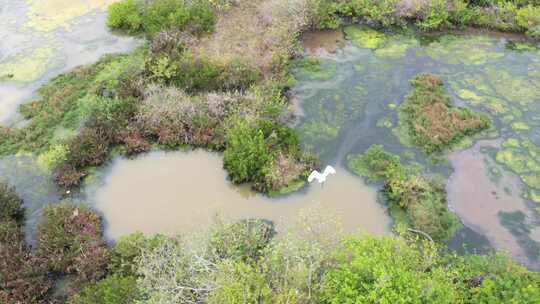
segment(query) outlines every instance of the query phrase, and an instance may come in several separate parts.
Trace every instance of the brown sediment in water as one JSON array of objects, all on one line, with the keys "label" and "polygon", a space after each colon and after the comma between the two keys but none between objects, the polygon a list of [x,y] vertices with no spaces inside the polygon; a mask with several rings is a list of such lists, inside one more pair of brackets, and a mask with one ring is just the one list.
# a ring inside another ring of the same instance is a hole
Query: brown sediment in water
[{"label": "brown sediment in water", "polygon": [[[484,155],[480,152],[481,147],[498,147],[498,141],[479,141],[475,146],[469,149],[453,153],[449,157],[455,171],[451,177],[447,186],[449,203],[452,210],[458,214],[464,224],[477,232],[485,235],[496,248],[509,252],[512,256],[525,263],[529,262],[524,251],[520,246],[515,236],[500,223],[498,212],[511,212],[520,211],[530,217],[531,213],[526,204],[519,196],[521,186],[517,177],[513,176],[504,176],[497,186],[486,174],[487,170]],[[511,195],[505,191],[504,187],[511,189]]]},{"label": "brown sediment in water", "polygon": [[323,51],[334,53],[345,45],[345,39],[343,31],[340,29],[338,30],[326,30],[307,32],[302,36],[302,43],[307,53],[312,55],[316,55]]},{"label": "brown sediment in water", "polygon": [[95,198],[95,207],[102,212],[107,223],[106,232],[107,237],[114,239],[138,230],[148,234],[161,233],[172,234],[205,230],[215,221],[216,215],[229,220],[252,218],[261,218],[273,221],[279,231],[283,231],[290,224],[294,223],[304,212],[315,212],[335,218],[345,232],[353,232],[362,231],[375,234],[384,234],[389,232],[390,221],[383,206],[376,201],[376,190],[368,187],[358,178],[352,175],[342,168],[338,168],[338,173],[329,177],[323,188],[318,184],[310,185],[306,193],[301,192],[278,198],[270,198],[254,193],[246,187],[236,187],[226,180],[227,174],[222,168],[221,155],[198,150],[189,152],[178,152],[172,153],[156,152],[145,155],[134,160],[117,159],[102,187],[97,190]]}]

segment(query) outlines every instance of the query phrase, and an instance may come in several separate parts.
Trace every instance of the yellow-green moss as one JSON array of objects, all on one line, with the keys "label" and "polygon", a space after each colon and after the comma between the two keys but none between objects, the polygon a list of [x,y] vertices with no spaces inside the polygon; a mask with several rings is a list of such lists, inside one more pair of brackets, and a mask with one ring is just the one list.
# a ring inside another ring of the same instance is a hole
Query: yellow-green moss
[{"label": "yellow-green moss", "polygon": [[38,164],[46,168],[51,168],[67,160],[69,153],[69,147],[64,144],[56,144],[58,145],[51,146],[48,150],[44,152],[39,155],[37,160]]}]

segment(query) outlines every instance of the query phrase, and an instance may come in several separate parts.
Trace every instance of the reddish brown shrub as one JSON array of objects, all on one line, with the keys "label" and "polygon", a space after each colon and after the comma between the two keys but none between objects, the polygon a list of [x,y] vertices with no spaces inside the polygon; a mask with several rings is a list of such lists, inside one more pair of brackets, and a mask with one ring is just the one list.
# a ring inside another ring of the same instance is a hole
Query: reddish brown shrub
[{"label": "reddish brown shrub", "polygon": [[60,274],[68,274],[73,276],[71,288],[75,290],[85,283],[96,281],[105,275],[109,257],[105,242],[102,237],[102,221],[98,214],[88,208],[71,204],[63,203],[46,207],[41,221],[38,225],[36,238],[38,242],[35,255],[46,260],[46,264],[49,269]]},{"label": "reddish brown shrub", "polygon": [[0,303],[41,303],[46,295],[53,285],[53,280],[48,274],[42,259],[38,258],[31,253],[24,241],[24,237],[18,225],[15,221],[5,221],[0,223]]},{"label": "reddish brown shrub", "polygon": [[118,141],[124,144],[126,148],[128,155],[133,155],[145,152],[150,149],[150,144],[143,134],[139,129],[134,128],[127,130],[125,130],[119,133],[118,137]]},{"label": "reddish brown shrub", "polygon": [[54,178],[56,183],[60,186],[66,188],[70,188],[79,185],[82,179],[86,174],[77,169],[73,166],[69,164],[65,164],[60,166],[55,169]]},{"label": "reddish brown shrub", "polygon": [[68,162],[76,168],[82,168],[91,165],[100,165],[105,161],[108,155],[110,145],[112,141],[112,132],[115,130],[108,130],[104,128],[84,128],[82,132],[71,141],[69,146],[70,154]]}]

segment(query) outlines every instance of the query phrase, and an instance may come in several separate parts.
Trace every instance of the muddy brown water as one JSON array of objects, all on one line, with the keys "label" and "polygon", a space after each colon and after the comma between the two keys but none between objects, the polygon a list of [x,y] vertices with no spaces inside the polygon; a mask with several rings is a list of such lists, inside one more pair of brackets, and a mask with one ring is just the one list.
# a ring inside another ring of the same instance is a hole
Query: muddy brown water
[{"label": "muddy brown water", "polygon": [[305,49],[308,53],[313,55],[318,54],[323,51],[331,53],[335,52],[344,46],[346,42],[345,37],[343,31],[339,30],[324,30],[318,31],[305,33],[302,37],[302,43]]},{"label": "muddy brown water", "polygon": [[[488,169],[485,161],[486,155],[480,152],[482,147],[499,147],[500,140],[484,140],[475,144],[472,148],[450,154],[449,158],[455,170],[447,185],[450,208],[459,215],[464,224],[487,237],[494,246],[507,252],[524,264],[535,267],[540,267],[537,261],[530,259],[516,238],[501,222],[499,216],[500,212],[521,212],[526,215],[526,219],[531,219],[535,216],[519,196],[521,188],[518,177],[510,173],[506,173],[497,183],[487,176]],[[531,232],[530,237],[540,243],[540,234]]]},{"label": "muddy brown water", "polygon": [[282,231],[304,214],[314,212],[335,219],[345,232],[366,232],[374,234],[384,234],[389,232],[390,221],[383,206],[377,202],[376,190],[366,186],[361,180],[341,168],[337,168],[338,173],[329,177],[323,187],[318,184],[309,185],[305,191],[282,197],[269,198],[251,191],[247,186],[239,187],[232,185],[227,179],[227,174],[222,168],[222,157],[218,154],[197,150],[188,152],[154,152],[131,160],[120,158],[114,161],[101,187],[97,187],[94,198],[94,206],[103,213],[106,223],[106,236],[111,240],[138,230],[148,234],[161,233],[175,234],[205,230],[219,217],[231,220],[259,218],[275,222],[278,231]]}]

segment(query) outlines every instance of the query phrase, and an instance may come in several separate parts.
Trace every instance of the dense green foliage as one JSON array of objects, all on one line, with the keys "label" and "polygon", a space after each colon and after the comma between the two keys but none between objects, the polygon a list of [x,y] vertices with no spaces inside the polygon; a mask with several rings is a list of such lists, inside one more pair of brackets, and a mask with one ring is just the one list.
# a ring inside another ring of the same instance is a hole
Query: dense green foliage
[{"label": "dense green foliage", "polygon": [[490,127],[491,122],[488,116],[484,114],[477,114],[468,109],[460,107],[453,107],[451,98],[446,91],[442,81],[438,76],[431,74],[426,73],[416,75],[411,84],[413,88],[411,93],[406,97],[404,102],[399,106],[400,116],[400,124],[411,140],[413,144],[421,148],[428,154],[433,153],[441,152],[449,149],[461,142],[464,138],[474,135]]},{"label": "dense green foliage", "polygon": [[313,5],[313,24],[320,28],[335,28],[348,21],[363,22],[385,26],[404,26],[411,23],[422,30],[432,30],[468,26],[472,26],[507,31],[526,32],[531,38],[538,38],[540,24],[539,17],[540,3],[533,1],[504,1],[500,0],[492,1],[442,0],[418,1],[394,0],[382,0],[378,1],[368,0],[351,1],[341,0],[314,0]]},{"label": "dense green foliage", "polygon": [[[446,193],[444,186],[423,176],[413,166],[406,166],[401,163],[399,156],[390,154],[380,145],[372,145],[364,154],[349,157],[349,167],[357,174],[373,181],[384,180],[383,192],[390,207],[390,211],[398,223],[404,223],[417,230],[426,233],[435,240],[444,240],[451,236],[458,222],[456,216],[447,208]],[[401,216],[402,212],[406,216]]]},{"label": "dense green foliage", "polygon": [[134,303],[134,301],[138,296],[137,291],[136,278],[132,277],[124,277],[112,275],[96,283],[85,287],[83,291],[73,297],[69,302],[71,304],[127,304]]},{"label": "dense green foliage", "polygon": [[214,26],[214,14],[210,2],[203,0],[190,1],[178,0],[153,0],[149,1],[135,0],[122,0],[122,1],[114,3],[109,7],[109,13],[107,23],[110,28],[122,30],[131,34],[145,33],[151,36],[156,34],[161,31],[169,29],[176,29],[180,30],[187,29],[194,33],[207,33],[212,31]]},{"label": "dense green foliage", "polygon": [[124,276],[126,277],[135,276],[137,271],[135,267],[143,251],[151,251],[167,239],[165,236],[159,235],[147,237],[140,232],[136,232],[120,238],[111,249],[111,258],[110,269],[113,274]]},{"label": "dense green foliage", "polygon": [[[273,181],[278,181],[282,183],[285,177],[285,185],[293,181],[290,179],[307,174],[308,165],[296,165],[298,161],[291,162],[290,159],[301,158],[302,156],[299,149],[299,141],[295,132],[290,128],[268,120],[263,120],[255,124],[244,121],[240,121],[232,129],[228,135],[226,148],[224,152],[224,166],[229,173],[232,181],[236,183],[248,182],[249,181],[255,182],[254,187],[262,191],[276,190],[280,188],[273,184]],[[289,177],[282,175],[274,178],[272,174],[286,173],[285,170],[293,170],[293,174]],[[273,169],[274,163],[288,167],[278,171]]]},{"label": "dense green foliage", "polygon": [[400,238],[347,238],[336,252],[334,257],[334,265],[327,273],[324,279],[322,297],[324,303],[499,303],[535,303],[539,301],[538,274],[529,272],[522,267],[518,266],[502,255],[477,256],[473,255],[461,257],[450,254],[440,254],[433,243],[423,242],[412,243]]},{"label": "dense green foliage", "polygon": [[451,277],[443,265],[434,245],[426,242],[418,244],[410,244],[402,239],[384,238],[380,239],[370,238],[352,238],[344,241],[341,248],[335,253],[335,267],[329,271],[325,277],[322,292],[324,302],[336,304],[343,303],[459,303],[458,294],[454,288]]},{"label": "dense green foliage", "polygon": [[[540,292],[537,287],[540,280],[538,273],[531,272],[513,262],[503,255],[497,254],[486,256],[469,255],[462,257],[442,252],[435,243],[410,236],[384,237],[352,236],[329,244],[322,233],[311,227],[314,238],[307,236],[299,238],[293,235],[266,241],[256,260],[251,258],[252,251],[237,251],[238,246],[231,242],[213,242],[215,235],[224,233],[243,244],[254,237],[265,240],[266,230],[254,230],[244,223],[218,227],[206,237],[187,242],[180,239],[163,237],[157,246],[143,246],[143,253],[134,265],[138,275],[135,287],[132,278],[121,278],[114,274],[96,284],[92,285],[72,299],[72,303],[90,303],[90,298],[97,303],[190,303],[375,303],[536,303],[540,298]],[[233,256],[216,255],[220,248],[236,252]]]},{"label": "dense green foliage", "polygon": [[223,227],[219,227],[211,236],[209,242],[214,254],[221,259],[225,259],[253,261],[258,259],[276,232],[275,231],[272,223],[258,220],[243,220]]}]

